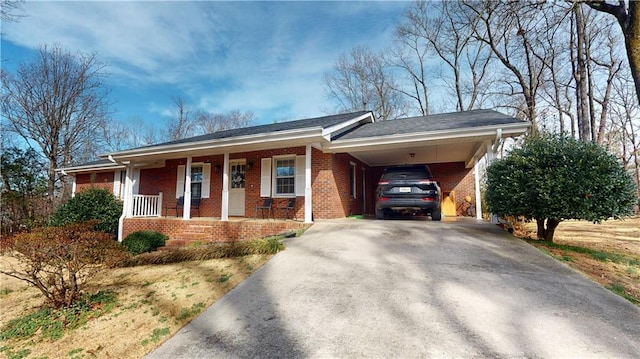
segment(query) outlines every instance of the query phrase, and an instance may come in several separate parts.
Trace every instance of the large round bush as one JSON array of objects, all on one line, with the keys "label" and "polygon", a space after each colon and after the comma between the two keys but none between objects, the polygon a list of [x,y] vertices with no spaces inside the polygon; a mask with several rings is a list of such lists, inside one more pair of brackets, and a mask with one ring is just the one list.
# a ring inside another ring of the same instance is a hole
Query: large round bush
[{"label": "large round bush", "polygon": [[121,201],[117,200],[107,189],[91,188],[84,191],[80,192],[56,209],[50,220],[50,225],[57,226],[62,226],[66,224],[84,222],[92,220],[96,220],[101,221],[95,227],[95,229],[104,232],[109,233],[115,236],[117,234],[119,217],[121,216],[123,208]]}]

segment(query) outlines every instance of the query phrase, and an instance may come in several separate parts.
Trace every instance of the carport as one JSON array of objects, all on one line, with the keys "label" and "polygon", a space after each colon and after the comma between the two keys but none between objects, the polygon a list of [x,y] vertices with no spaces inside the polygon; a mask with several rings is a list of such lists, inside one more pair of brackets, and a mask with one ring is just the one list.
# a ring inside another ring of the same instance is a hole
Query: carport
[{"label": "carport", "polygon": [[[322,148],[324,152],[347,153],[370,166],[371,170],[363,180],[368,204],[374,203],[375,187],[384,166],[404,164],[429,164],[435,178],[442,183],[444,201],[451,192],[458,192],[459,200],[467,195],[473,196],[478,219],[482,212],[480,197],[480,182],[479,163],[484,156],[488,164],[496,157],[496,152],[504,139],[521,136],[529,129],[530,123],[492,110],[474,110],[469,111],[414,117],[390,121],[368,123],[333,138],[330,144]],[[371,209],[371,205],[366,206]]]}]

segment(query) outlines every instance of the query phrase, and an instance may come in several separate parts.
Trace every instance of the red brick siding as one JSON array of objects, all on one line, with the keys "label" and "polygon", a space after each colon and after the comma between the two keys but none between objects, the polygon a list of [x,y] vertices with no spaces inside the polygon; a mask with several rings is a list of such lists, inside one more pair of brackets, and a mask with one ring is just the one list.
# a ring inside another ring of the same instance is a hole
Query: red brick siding
[{"label": "red brick siding", "polygon": [[109,172],[84,173],[80,174],[76,174],[76,193],[77,193],[90,188],[100,188],[105,189],[113,193],[113,189],[114,171],[108,171]]},{"label": "red brick siding", "polygon": [[159,232],[169,236],[170,240],[199,240],[206,241],[225,242],[260,238],[309,227],[311,225],[293,221],[231,221],[227,222],[207,220],[193,219],[187,221],[177,218],[127,218],[124,223],[123,238],[138,230],[150,230]]}]

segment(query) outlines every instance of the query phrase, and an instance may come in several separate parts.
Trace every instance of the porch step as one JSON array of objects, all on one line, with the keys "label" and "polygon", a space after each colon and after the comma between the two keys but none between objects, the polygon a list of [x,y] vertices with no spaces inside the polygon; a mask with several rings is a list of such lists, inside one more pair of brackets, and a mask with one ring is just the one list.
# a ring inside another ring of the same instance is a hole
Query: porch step
[{"label": "porch step", "polygon": [[165,249],[176,248],[184,247],[189,245],[198,243],[209,242],[214,240],[213,235],[213,225],[201,224],[194,224],[192,225],[188,225],[182,232],[178,234],[173,238],[167,241],[165,245]]}]

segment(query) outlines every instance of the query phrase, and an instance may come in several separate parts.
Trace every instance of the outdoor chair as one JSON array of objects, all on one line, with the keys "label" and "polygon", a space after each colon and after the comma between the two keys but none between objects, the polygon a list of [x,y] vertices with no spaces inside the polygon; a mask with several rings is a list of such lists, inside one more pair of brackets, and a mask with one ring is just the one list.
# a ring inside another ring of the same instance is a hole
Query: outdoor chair
[{"label": "outdoor chair", "polygon": [[254,219],[257,219],[258,210],[260,210],[262,219],[264,219],[264,211],[267,210],[268,212],[268,217],[266,218],[273,218],[272,208],[273,200],[272,198],[265,198],[262,204],[261,205],[259,200],[255,208]]},{"label": "outdoor chair", "polygon": [[284,217],[285,219],[289,219],[289,213],[291,212],[293,215],[293,219],[297,221],[295,205],[296,203],[296,198],[289,198],[287,201],[285,206],[278,207],[278,209],[283,210],[285,215]]},{"label": "outdoor chair", "polygon": [[[176,214],[176,217],[179,216],[179,212],[180,210],[184,211],[184,197],[182,196],[177,199],[178,200],[174,203],[176,204],[171,204],[165,205],[165,215],[168,215],[168,211],[171,210],[175,210]],[[198,216],[200,216],[199,210],[201,199],[202,198],[196,197],[192,198],[191,199],[191,205],[190,209],[192,210],[196,209]]]}]

